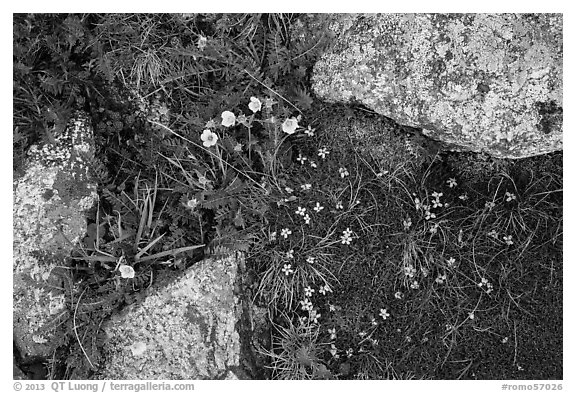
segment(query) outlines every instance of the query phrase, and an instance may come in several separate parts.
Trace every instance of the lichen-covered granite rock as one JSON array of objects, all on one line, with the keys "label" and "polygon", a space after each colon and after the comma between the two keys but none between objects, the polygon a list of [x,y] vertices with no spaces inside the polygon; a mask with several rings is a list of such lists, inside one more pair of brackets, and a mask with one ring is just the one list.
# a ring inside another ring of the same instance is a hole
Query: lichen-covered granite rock
[{"label": "lichen-covered granite rock", "polygon": [[64,335],[57,330],[60,321],[67,317],[68,310],[64,293],[64,284],[67,270],[63,267],[65,258],[87,230],[85,212],[92,207],[97,198],[96,184],[90,181],[87,162],[94,151],[92,130],[87,119],[81,116],[74,119],[60,135],[55,136],[56,144],[31,147],[23,175],[14,179],[13,212],[13,312],[14,322],[13,329],[14,341],[23,359],[36,358],[51,358],[55,349],[63,343]]},{"label": "lichen-covered granite rock", "polygon": [[561,14],[371,14],[367,15],[335,15],[330,24],[332,31],[342,29],[333,47],[314,66],[313,87],[317,95],[329,102],[359,102],[379,113],[393,119],[400,124],[423,129],[424,134],[439,141],[477,152],[482,151],[499,158],[520,158],[562,150],[563,20]]},{"label": "lichen-covered granite rock", "polygon": [[222,259],[210,259],[199,262],[188,269],[184,275],[175,281],[167,283],[160,281],[151,288],[144,301],[130,305],[121,314],[114,317],[103,326],[108,338],[103,350],[106,363],[95,379],[162,379],[166,380],[237,379],[242,372],[240,354],[241,344],[237,326],[241,317],[242,309],[237,289],[239,256],[230,256]]}]

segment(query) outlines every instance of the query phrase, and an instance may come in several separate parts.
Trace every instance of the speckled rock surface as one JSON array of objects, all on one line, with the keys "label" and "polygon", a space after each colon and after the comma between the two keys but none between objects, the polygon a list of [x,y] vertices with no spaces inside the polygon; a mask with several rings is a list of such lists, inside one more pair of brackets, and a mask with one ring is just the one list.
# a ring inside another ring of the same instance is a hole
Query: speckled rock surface
[{"label": "speckled rock surface", "polygon": [[317,95],[329,102],[359,102],[403,125],[420,128],[431,138],[477,152],[483,151],[500,158],[520,158],[562,150],[562,58],[562,14],[371,14],[367,15],[335,15],[330,26],[341,32],[334,45],[314,66],[313,87]]},{"label": "speckled rock surface", "polygon": [[240,372],[240,337],[236,329],[242,310],[236,287],[238,282],[237,272],[240,256],[232,256],[221,259],[210,259],[199,262],[188,269],[184,275],[175,281],[166,283],[159,281],[152,288],[143,302],[128,306],[121,314],[114,317],[103,327],[108,337],[103,352],[107,360],[105,365],[95,378],[100,379],[164,379],[169,380],[192,379],[237,379]]},{"label": "speckled rock surface", "polygon": [[55,137],[57,145],[34,146],[30,149],[23,175],[14,179],[13,212],[13,292],[14,340],[23,359],[35,357],[51,357],[54,350],[62,344],[63,336],[55,329],[60,321],[68,315],[63,288],[66,271],[63,267],[64,258],[68,256],[75,243],[86,233],[85,211],[92,207],[97,197],[96,186],[89,179],[86,160],[93,152],[93,137],[91,128],[85,117],[73,120],[62,134]]}]

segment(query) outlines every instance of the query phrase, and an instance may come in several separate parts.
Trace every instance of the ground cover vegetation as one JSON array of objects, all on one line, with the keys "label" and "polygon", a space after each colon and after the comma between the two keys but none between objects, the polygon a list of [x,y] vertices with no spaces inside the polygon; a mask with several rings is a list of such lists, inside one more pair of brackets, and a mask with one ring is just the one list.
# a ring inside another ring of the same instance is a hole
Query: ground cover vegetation
[{"label": "ground cover vegetation", "polygon": [[29,145],[41,141],[50,144],[76,110],[87,111],[93,120],[97,149],[91,170],[99,185],[100,200],[91,217],[86,238],[69,261],[68,313],[62,316],[66,343],[49,364],[50,378],[88,378],[106,360],[101,356],[103,320],[139,298],[159,275],[176,274],[204,258],[238,251],[245,252],[251,285],[245,289],[254,303],[267,308],[272,327],[269,345],[255,348],[264,361],[264,376],[277,379],[503,379],[562,379],[562,153],[515,161],[498,160],[472,153],[443,153],[424,144],[389,121],[364,109],[323,103],[310,94],[311,67],[333,37],[314,17],[294,14],[129,15],[125,14],[51,15],[14,15],[14,168],[19,171]]}]

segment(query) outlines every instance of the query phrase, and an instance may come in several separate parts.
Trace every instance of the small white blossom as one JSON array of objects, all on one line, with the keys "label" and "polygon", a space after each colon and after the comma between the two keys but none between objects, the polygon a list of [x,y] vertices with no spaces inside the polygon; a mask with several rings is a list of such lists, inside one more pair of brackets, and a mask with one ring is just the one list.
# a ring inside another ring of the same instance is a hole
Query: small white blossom
[{"label": "small white blossom", "polygon": [[411,283],[410,288],[411,288],[415,290],[419,289],[420,288],[419,283],[415,280]]},{"label": "small white blossom", "polygon": [[304,132],[307,136],[312,137],[315,135],[315,130],[313,127],[312,129],[310,125],[309,125],[305,131]]},{"label": "small white blossom", "polygon": [[439,284],[443,284],[445,281],[447,277],[445,274],[441,274],[443,275],[438,275],[438,276],[435,280],[435,282]]},{"label": "small white blossom", "polygon": [[302,156],[302,154],[299,154],[298,158],[297,156],[297,161],[299,161],[301,165],[303,165],[307,159],[306,157]]},{"label": "small white blossom", "polygon": [[269,241],[272,242],[276,241],[277,236],[277,232],[275,231],[271,233],[270,234]]},{"label": "small white blossom", "polygon": [[409,277],[412,278],[413,278],[416,272],[416,269],[411,265],[409,265],[404,267],[404,274]]},{"label": "small white blossom", "polygon": [[449,187],[449,188],[453,188],[453,187],[457,186],[457,183],[455,178],[449,178],[447,181],[447,183]]},{"label": "small white blossom", "polygon": [[308,183],[304,184],[300,186],[302,190],[306,191],[311,189],[312,185]]},{"label": "small white blossom", "polygon": [[417,210],[421,210],[419,209],[423,206],[422,205],[420,201],[419,198],[415,198],[414,201],[416,211]]},{"label": "small white blossom", "polygon": [[334,305],[330,304],[329,305],[329,310],[330,312],[334,312],[336,311],[336,307]]},{"label": "small white blossom", "polygon": [[336,209],[341,209],[339,210],[343,209],[343,205],[341,201],[337,201],[336,205]]},{"label": "small white blossom", "polygon": [[217,134],[208,129],[205,129],[201,135],[201,139],[203,142],[203,146],[205,147],[209,147],[213,146],[217,144],[218,138]]},{"label": "small white blossom", "polygon": [[460,194],[459,199],[460,199],[464,201],[468,200],[469,198],[467,194],[466,193],[461,195]]},{"label": "small white blossom", "polygon": [[331,347],[329,351],[332,356],[336,358],[340,357],[337,355],[337,351],[338,351],[335,345],[333,344],[331,344]]},{"label": "small white blossom", "polygon": [[402,292],[398,291],[396,292],[395,292],[394,296],[395,298],[400,300],[401,298],[402,300],[403,296]]},{"label": "small white blossom", "polygon": [[305,214],[304,218],[303,216],[305,223],[309,225],[311,220],[310,216],[307,214]]},{"label": "small white blossom", "polygon": [[516,195],[512,193],[508,192],[505,193],[506,197],[506,202],[509,202],[516,199]]},{"label": "small white blossom", "polygon": [[310,159],[309,163],[312,168],[317,168],[317,163],[315,161],[311,160]]},{"label": "small white blossom", "polygon": [[341,178],[343,178],[350,175],[349,174],[349,173],[347,169],[343,167],[342,167],[338,170]]},{"label": "small white blossom", "polygon": [[330,329],[328,329],[328,333],[330,334],[330,340],[335,340],[337,337],[336,333],[336,329],[334,328]]},{"label": "small white blossom", "polygon": [[322,315],[315,310],[311,310],[310,313],[310,318],[313,323],[317,323],[321,316]]},{"label": "small white blossom", "polygon": [[302,301],[300,301],[301,306],[303,311],[311,311],[313,307],[313,305],[309,298],[306,298]]},{"label": "small white blossom", "polygon": [[236,119],[235,114],[229,111],[225,111],[221,113],[222,120],[221,124],[226,127],[230,127],[235,125]]},{"label": "small white blossom", "polygon": [[305,215],[306,209],[307,208],[299,207],[298,206],[296,213],[297,214],[303,216]]},{"label": "small white blossom", "polygon": [[283,236],[286,240],[291,233],[292,235],[292,231],[288,228],[283,228],[281,231],[281,236]]},{"label": "small white blossom", "polygon": [[121,264],[118,269],[120,271],[122,279],[123,278],[134,278],[135,274],[134,268],[128,265],[122,264]]},{"label": "small white blossom", "polygon": [[287,252],[286,253],[286,258],[289,259],[293,259],[294,257],[294,250],[292,249]]},{"label": "small white blossom", "polygon": [[304,288],[305,296],[307,297],[311,297],[313,293],[315,290],[310,287],[311,286],[306,286],[308,287]]},{"label": "small white blossom", "polygon": [[298,122],[296,118],[292,117],[285,120],[282,125],[282,131],[290,135],[294,133],[298,127]]},{"label": "small white blossom", "polygon": [[319,202],[316,202],[316,206],[312,209],[318,213],[325,208],[321,206]]},{"label": "small white blossom", "polygon": [[380,318],[381,316],[383,320],[386,320],[390,315],[387,311],[387,309],[380,309],[380,314],[379,312]]},{"label": "small white blossom", "polygon": [[491,210],[497,205],[493,202],[486,202],[485,204],[485,208],[489,209],[487,210]]},{"label": "small white blossom", "polygon": [[294,273],[293,269],[291,264],[284,264],[282,271],[286,276],[287,276],[292,273]]},{"label": "small white blossom", "polygon": [[319,293],[323,294],[321,295],[326,295],[327,292],[332,292],[332,291],[328,284],[324,284],[326,285],[320,287],[319,289]]},{"label": "small white blossom", "polygon": [[512,236],[510,235],[506,236],[503,236],[503,239],[507,245],[512,245],[515,243],[512,240]]},{"label": "small white blossom", "polygon": [[473,320],[475,317],[474,312],[470,312],[468,315],[469,319]]},{"label": "small white blossom", "polygon": [[258,98],[254,97],[250,97],[250,102],[248,106],[250,110],[254,113],[255,113],[261,110],[262,103],[261,102]]},{"label": "small white blossom", "polygon": [[493,230],[491,230],[487,235],[495,239],[498,239],[498,235],[499,236],[497,231]]},{"label": "small white blossom", "polygon": [[288,193],[293,193],[294,190],[293,189],[289,187],[285,187],[285,191]]},{"label": "small white blossom", "polygon": [[432,234],[436,234],[438,230],[439,226],[439,224],[435,223],[429,228],[429,232]]},{"label": "small white blossom", "polygon": [[200,35],[198,39],[197,46],[200,51],[203,51],[207,44],[207,38],[204,36]]},{"label": "small white blossom", "polygon": [[306,262],[310,264],[314,264],[315,262],[315,257],[311,256],[308,256],[306,260]]},{"label": "small white blossom", "polygon": [[318,156],[319,156],[323,159],[324,159],[327,157],[325,156],[330,154],[330,152],[326,149],[328,148],[320,148],[318,151]]}]

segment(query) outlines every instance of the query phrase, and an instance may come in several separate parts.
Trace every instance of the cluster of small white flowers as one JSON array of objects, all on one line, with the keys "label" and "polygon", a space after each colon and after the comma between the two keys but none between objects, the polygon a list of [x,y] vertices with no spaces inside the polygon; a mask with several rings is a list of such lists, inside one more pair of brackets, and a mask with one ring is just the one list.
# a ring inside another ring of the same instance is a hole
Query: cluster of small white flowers
[{"label": "cluster of small white flowers", "polygon": [[339,171],[340,177],[343,178],[347,176],[349,176],[349,172],[348,171],[345,167],[340,167],[338,171]]},{"label": "cluster of small white flowers", "polygon": [[293,269],[291,264],[284,264],[282,271],[287,277],[290,274],[294,273]]},{"label": "cluster of small white flowers", "polygon": [[318,156],[319,156],[323,159],[324,159],[327,157],[325,156],[331,154],[327,148],[320,148],[318,151]]},{"label": "cluster of small white flowers", "polygon": [[486,293],[490,294],[493,290],[493,286],[486,278],[482,278],[480,283],[476,284],[479,285],[477,286],[481,288],[485,286],[486,288]]},{"label": "cluster of small white flowers", "polygon": [[352,232],[348,227],[347,229],[343,231],[343,235],[341,237],[341,243],[347,245],[348,245],[351,243],[352,239],[351,234],[352,236]]},{"label": "cluster of small white flowers", "polygon": [[516,200],[516,195],[507,191],[505,194],[506,198],[506,202],[509,202],[513,200]]},{"label": "cluster of small white flowers", "polygon": [[283,228],[281,231],[281,236],[285,238],[286,240],[291,233],[292,235],[292,231],[288,228]]}]

